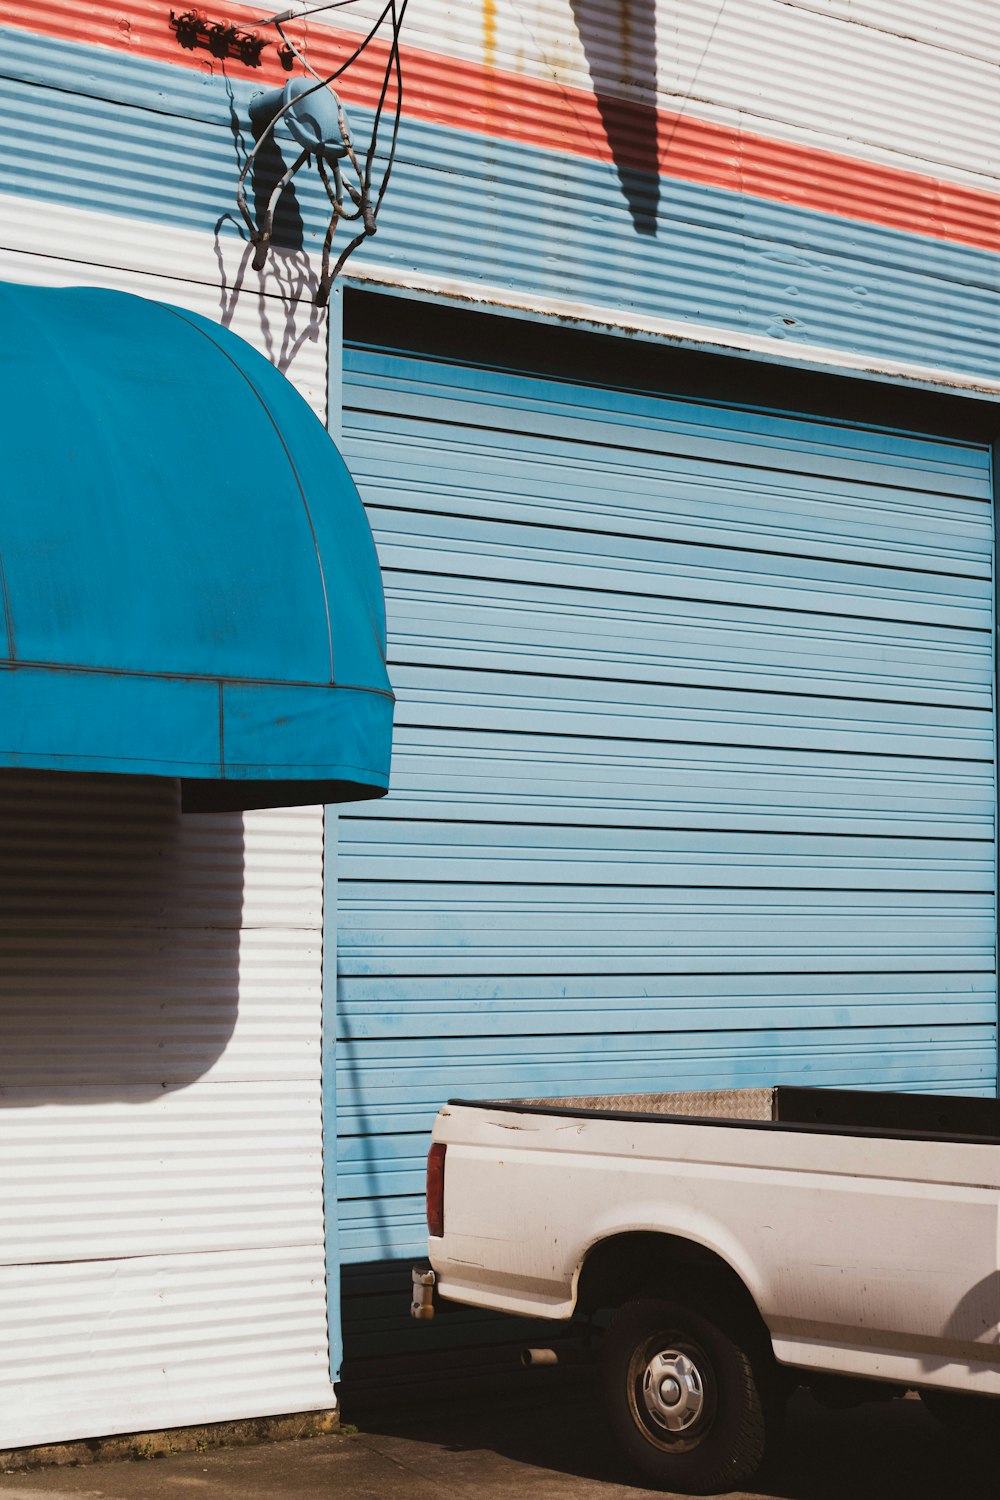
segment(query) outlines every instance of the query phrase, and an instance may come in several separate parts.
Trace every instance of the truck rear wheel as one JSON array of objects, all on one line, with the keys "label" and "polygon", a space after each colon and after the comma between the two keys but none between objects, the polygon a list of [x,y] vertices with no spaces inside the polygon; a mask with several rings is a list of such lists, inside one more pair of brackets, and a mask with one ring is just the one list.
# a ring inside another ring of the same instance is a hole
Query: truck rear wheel
[{"label": "truck rear wheel", "polygon": [[612,1429],[620,1446],[647,1480],[661,1487],[695,1495],[730,1490],[749,1479],[763,1459],[765,1440],[765,1392],[771,1373],[763,1356],[749,1352],[750,1341],[716,1326],[701,1313],[672,1301],[642,1298],[623,1305],[608,1328],[604,1343],[603,1370],[605,1400]]}]

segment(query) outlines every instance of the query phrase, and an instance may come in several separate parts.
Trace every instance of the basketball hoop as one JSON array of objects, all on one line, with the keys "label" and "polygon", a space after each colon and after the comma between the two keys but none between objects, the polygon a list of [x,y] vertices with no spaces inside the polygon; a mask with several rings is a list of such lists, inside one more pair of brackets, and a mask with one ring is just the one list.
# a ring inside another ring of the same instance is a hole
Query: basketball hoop
[{"label": "basketball hoop", "polygon": [[[283,28],[292,21],[317,12],[343,8],[357,0],[336,0],[304,11],[290,11],[256,21],[255,26],[274,26],[282,40],[282,60],[293,66],[296,59],[313,79],[300,75],[290,78],[284,87],[260,93],[251,102],[250,113],[256,141],[237,179],[237,202],[254,248],[253,267],[263,269],[272,243],[274,217],[283,194],[303,167],[314,166],[332,209],[323,242],[317,305],[326,305],[334,281],[352,252],[367,238],[376,233],[378,217],[393,167],[399,134],[403,89],[398,37],[409,0],[388,0],[371,29],[345,61],[325,77],[316,71]],[[384,30],[388,32],[387,58],[367,147],[362,152],[355,144],[344,104],[333,87]],[[281,124],[299,151],[273,188],[258,222],[247,205],[246,182],[262,150],[275,143],[275,131]],[[392,124],[379,182],[375,183],[380,127],[391,100]],[[354,227],[353,236],[333,261],[333,239],[341,223]]]}]

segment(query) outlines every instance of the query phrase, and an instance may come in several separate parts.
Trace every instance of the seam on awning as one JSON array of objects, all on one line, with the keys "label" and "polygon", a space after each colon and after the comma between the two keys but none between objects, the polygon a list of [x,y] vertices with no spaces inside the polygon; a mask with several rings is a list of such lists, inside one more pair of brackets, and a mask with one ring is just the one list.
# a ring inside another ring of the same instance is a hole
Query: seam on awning
[{"label": "seam on awning", "polygon": [[312,515],[296,465],[279,426],[263,394],[246,370],[234,360],[216,339],[212,338],[208,330],[184,315],[181,311],[167,304],[160,304],[164,310],[193,329],[222,354],[255,394],[284,452],[298,490],[311,534],[323,593],[330,663],[330,684],[336,684],[332,626],[325,574],[320,550]]},{"label": "seam on awning", "polygon": [[0,592],[2,599],[8,658],[13,664],[17,659],[13,619],[2,549],[0,549]]},{"label": "seam on awning", "polygon": [[253,686],[301,689],[332,688],[340,692],[358,692],[395,701],[395,695],[391,689],[355,682],[324,682],[313,679],[280,678],[272,677],[172,671],[158,669],[147,672],[110,665],[76,664],[28,658],[12,658],[8,660],[0,659],[0,672],[24,668],[36,670],[141,680],[161,680],[171,682],[193,682],[237,686]]}]

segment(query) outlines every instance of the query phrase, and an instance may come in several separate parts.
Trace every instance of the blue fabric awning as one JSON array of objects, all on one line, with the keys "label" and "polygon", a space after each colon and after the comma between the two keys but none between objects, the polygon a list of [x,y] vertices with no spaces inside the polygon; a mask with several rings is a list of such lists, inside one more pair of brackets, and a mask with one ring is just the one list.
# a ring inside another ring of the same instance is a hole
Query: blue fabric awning
[{"label": "blue fabric awning", "polygon": [[0,766],[169,776],[183,779],[186,806],[247,807],[377,797],[388,787],[393,702],[386,671],[384,603],[376,552],[357,490],[330,436],[286,378],[238,337],[194,314],[120,293],[91,289],[52,290],[0,284]]}]

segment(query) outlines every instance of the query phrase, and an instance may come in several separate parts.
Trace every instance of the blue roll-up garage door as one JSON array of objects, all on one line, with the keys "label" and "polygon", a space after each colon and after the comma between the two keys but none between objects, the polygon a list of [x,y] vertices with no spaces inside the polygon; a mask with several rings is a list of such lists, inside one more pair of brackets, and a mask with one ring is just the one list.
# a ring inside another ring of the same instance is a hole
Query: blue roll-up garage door
[{"label": "blue roll-up garage door", "polygon": [[423,1253],[423,1158],[434,1113],[447,1097],[608,1093],[785,1082],[977,1093],[996,1089],[992,510],[988,445],[665,396],[356,346],[347,355],[344,447],[374,527],[386,582],[397,726],[390,797],[342,813],[338,877],[340,1242],[344,1262],[368,1265]]}]

